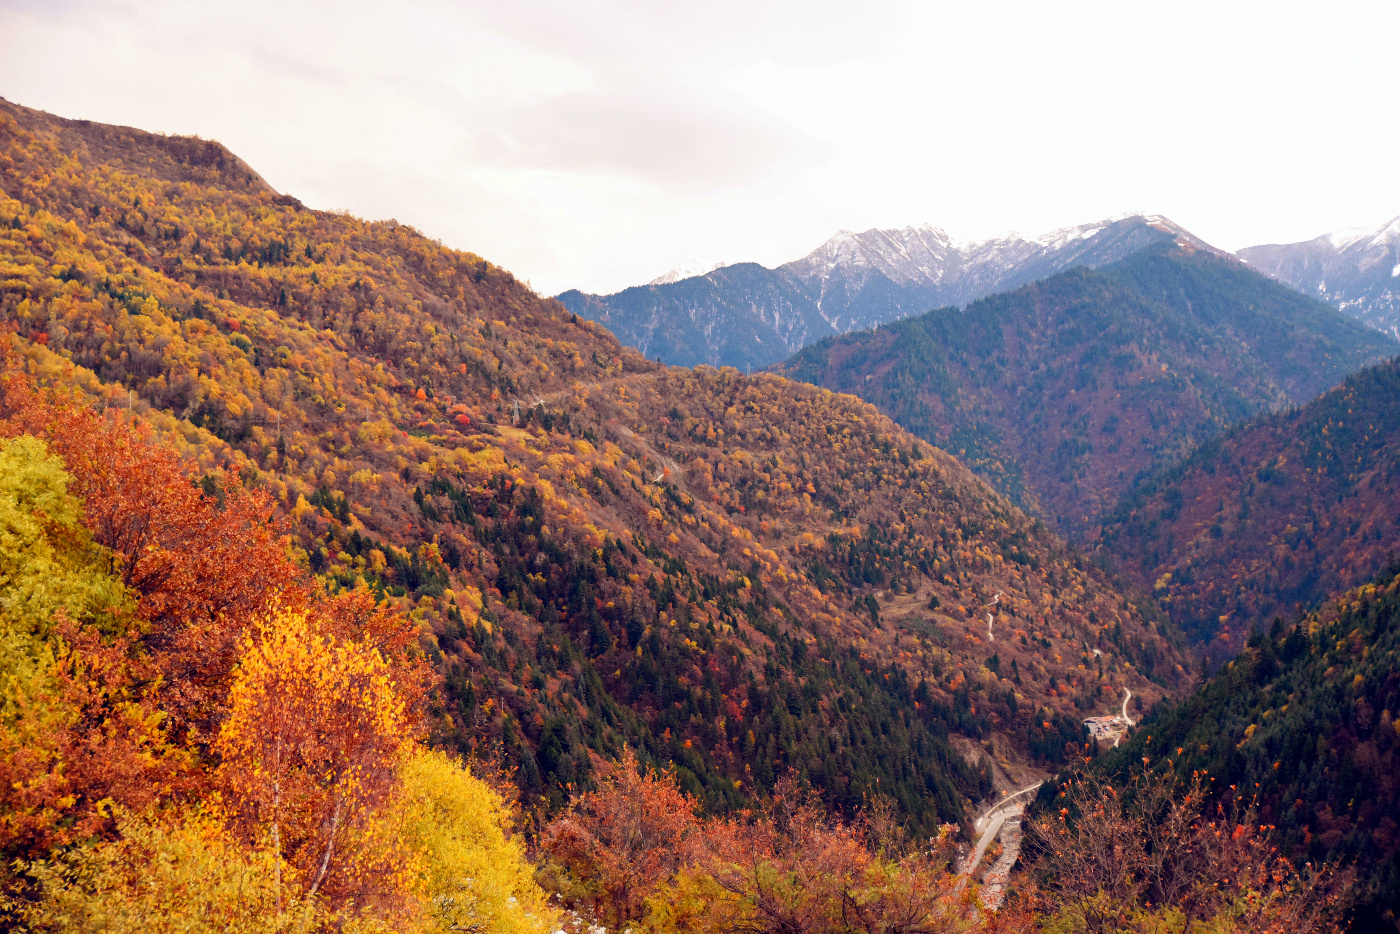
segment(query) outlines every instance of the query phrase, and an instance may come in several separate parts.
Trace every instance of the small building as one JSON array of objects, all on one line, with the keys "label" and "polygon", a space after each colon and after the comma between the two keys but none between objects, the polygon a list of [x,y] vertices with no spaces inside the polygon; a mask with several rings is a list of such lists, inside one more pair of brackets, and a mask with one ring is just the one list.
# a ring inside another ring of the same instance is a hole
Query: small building
[{"label": "small building", "polygon": [[1122,717],[1116,716],[1101,716],[1088,718],[1083,721],[1092,738],[1096,740],[1116,740],[1125,733],[1129,725]]}]

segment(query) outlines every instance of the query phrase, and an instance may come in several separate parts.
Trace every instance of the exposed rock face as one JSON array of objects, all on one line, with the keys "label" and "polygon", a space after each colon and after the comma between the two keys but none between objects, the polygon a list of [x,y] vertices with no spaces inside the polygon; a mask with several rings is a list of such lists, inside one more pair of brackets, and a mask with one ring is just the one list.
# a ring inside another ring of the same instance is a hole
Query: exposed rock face
[{"label": "exposed rock face", "polygon": [[1327,302],[1367,324],[1395,336],[1400,336],[1400,216],[1377,228],[1341,230],[1299,243],[1259,245],[1240,250],[1237,255],[1256,269],[1298,290]]}]

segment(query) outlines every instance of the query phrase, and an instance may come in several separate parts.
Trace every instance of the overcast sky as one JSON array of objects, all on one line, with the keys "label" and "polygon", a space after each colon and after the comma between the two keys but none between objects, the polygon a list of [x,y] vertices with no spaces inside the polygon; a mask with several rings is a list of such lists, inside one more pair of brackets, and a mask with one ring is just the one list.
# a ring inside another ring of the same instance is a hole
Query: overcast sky
[{"label": "overcast sky", "polygon": [[1013,228],[1029,235],[1130,210],[1163,213],[1222,248],[1304,239],[1341,227],[1377,225],[1400,213],[1400,3],[1274,2],[925,2],[549,0],[352,2],[149,0],[0,0],[0,97],[57,114],[218,139],[244,158],[275,187],[317,207],[400,221],[505,266],[548,295],[572,287],[608,292],[652,278],[688,260],[783,262],[805,254],[838,230],[933,223],[956,237],[985,238]]}]

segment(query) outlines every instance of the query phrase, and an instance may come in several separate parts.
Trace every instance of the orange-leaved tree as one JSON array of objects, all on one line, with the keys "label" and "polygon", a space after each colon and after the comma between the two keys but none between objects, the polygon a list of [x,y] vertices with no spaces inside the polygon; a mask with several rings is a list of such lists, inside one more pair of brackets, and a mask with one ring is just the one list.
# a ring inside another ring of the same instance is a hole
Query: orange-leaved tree
[{"label": "orange-leaved tree", "polygon": [[289,559],[279,510],[264,491],[246,488],[235,476],[200,486],[190,466],[145,427],[112,410],[102,414],[85,406],[77,396],[54,389],[37,389],[26,375],[11,368],[13,350],[0,345],[0,360],[8,369],[0,383],[0,436],[31,435],[43,440],[71,477],[70,492],[82,503],[83,523],[115,563],[110,572],[137,596],[141,643],[163,678],[162,706],[177,731],[192,725],[210,731],[245,621],[304,587],[304,573]]},{"label": "orange-leaved tree", "polygon": [[932,841],[910,841],[888,821],[888,808],[874,806],[853,823],[835,816],[791,774],[782,779],[758,815],[744,819],[711,821],[706,829],[704,850],[694,869],[680,876],[667,904],[656,904],[660,927],[702,934],[736,931],[771,934],[796,931],[837,934],[937,934],[985,929],[992,918],[976,916],[974,885],[951,871],[955,827],[946,824]]},{"label": "orange-leaved tree", "polygon": [[[1257,932],[1261,934],[1320,934],[1339,930],[1350,883],[1350,874],[1310,865],[1294,866],[1270,841],[1271,827],[1261,824],[1252,803],[1236,799],[1234,786],[1218,795],[1207,777],[1198,771],[1183,781],[1172,772],[1143,771],[1120,789],[1090,775],[1075,775],[1063,784],[1053,807],[1029,823],[1024,852],[1030,858],[1040,883],[1034,894],[1048,929],[1094,932],[1189,930],[1198,925],[1213,932]],[[1220,802],[1234,800],[1233,808]]]},{"label": "orange-leaved tree", "polygon": [[690,860],[701,825],[695,814],[699,803],[678,789],[672,771],[641,770],[631,749],[627,749],[597,789],[579,796],[565,814],[548,826],[542,843],[557,875],[553,882],[573,908],[581,908],[602,920],[611,929],[619,930],[642,917],[646,901],[668,879]]}]

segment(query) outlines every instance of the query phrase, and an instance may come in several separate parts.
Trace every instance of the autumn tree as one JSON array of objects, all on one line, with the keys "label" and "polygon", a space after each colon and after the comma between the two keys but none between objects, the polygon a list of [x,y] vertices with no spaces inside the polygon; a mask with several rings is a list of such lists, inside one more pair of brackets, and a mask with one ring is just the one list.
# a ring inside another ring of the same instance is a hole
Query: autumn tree
[{"label": "autumn tree", "polygon": [[1039,879],[1038,903],[1047,931],[1141,932],[1209,925],[1210,931],[1308,934],[1339,930],[1348,877],[1308,864],[1299,869],[1270,844],[1271,827],[1260,824],[1256,811],[1247,801],[1228,808],[1211,794],[1209,778],[1198,772],[1182,783],[1174,774],[1143,771],[1122,789],[1081,774],[1064,783],[1052,806],[1028,824],[1024,850]]},{"label": "autumn tree", "polygon": [[672,907],[656,907],[683,931],[708,932],[740,931],[761,934],[809,933],[819,934],[937,934],[972,929],[974,885],[950,871],[954,828],[946,825],[932,841],[908,841],[891,821],[888,807],[873,807],[856,822],[841,821],[791,775],[784,777],[760,813],[751,818],[715,821],[706,830],[704,851],[695,869],[677,879]]},{"label": "autumn tree", "polygon": [[448,754],[419,748],[407,752],[399,771],[399,782],[391,822],[396,836],[413,855],[424,924],[432,930],[488,932],[492,934],[546,934],[555,929],[558,914],[534,880],[535,867],[528,861],[520,836],[511,834],[512,810],[496,791]]},{"label": "autumn tree", "polygon": [[110,840],[100,840],[22,867],[36,890],[33,899],[16,905],[15,917],[27,931],[60,934],[178,934],[219,931],[223,934],[277,934],[318,929],[326,918],[292,888],[278,885],[280,866],[275,854],[265,849],[249,849],[224,831],[220,821],[208,813],[147,818],[122,810],[118,818],[119,835]]},{"label": "autumn tree", "polygon": [[164,706],[179,728],[198,727],[210,732],[216,715],[211,706],[226,684],[242,624],[300,586],[301,573],[287,556],[276,509],[265,494],[230,478],[206,491],[172,449],[157,442],[150,431],[111,412],[99,414],[56,390],[39,391],[21,374],[10,371],[0,382],[0,434],[28,434],[43,440],[71,477],[70,492],[83,503],[83,523],[111,560],[107,570],[137,597],[137,614],[144,623],[139,640],[164,677]]},{"label": "autumn tree", "polygon": [[153,801],[159,789],[178,785],[186,762],[168,746],[160,716],[135,679],[154,674],[130,657],[134,599],[110,572],[109,554],[82,524],[82,507],[69,491],[73,479],[37,437],[22,436],[0,442],[0,699],[0,850],[8,856],[30,855],[110,827],[100,802],[112,800],[136,806]]},{"label": "autumn tree", "polygon": [[277,610],[261,621],[241,642],[236,673],[229,697],[229,714],[213,747],[222,760],[218,778],[227,791],[234,818],[245,839],[266,843],[289,867],[308,898],[326,897],[332,906],[394,898],[404,871],[403,856],[376,821],[393,790],[398,759],[416,729],[395,687],[390,666],[377,650],[362,643],[327,637],[304,612]]},{"label": "autumn tree", "polygon": [[697,802],[678,789],[673,772],[641,767],[629,748],[596,790],[580,795],[546,831],[542,847],[556,873],[555,883],[571,904],[586,908],[611,928],[620,929],[642,917],[646,899],[693,857],[693,845],[701,825],[696,816]]}]

